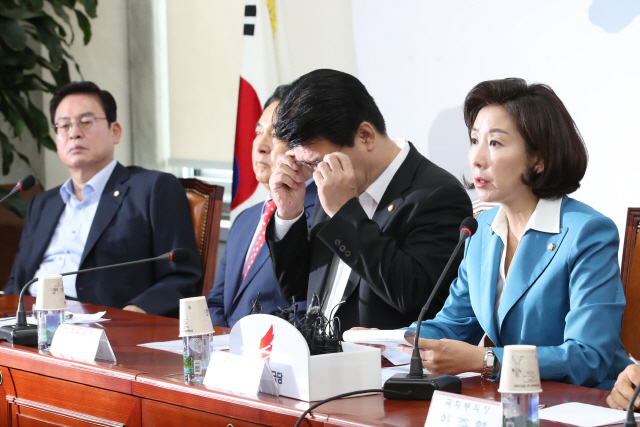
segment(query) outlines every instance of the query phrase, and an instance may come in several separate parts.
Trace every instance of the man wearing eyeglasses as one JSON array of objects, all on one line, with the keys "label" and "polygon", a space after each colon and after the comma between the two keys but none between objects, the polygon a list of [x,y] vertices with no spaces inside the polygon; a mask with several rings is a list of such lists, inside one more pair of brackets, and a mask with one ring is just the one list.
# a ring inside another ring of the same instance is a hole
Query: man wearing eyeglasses
[{"label": "man wearing eyeglasses", "polygon": [[[472,212],[469,197],[457,179],[422,156],[410,142],[401,139],[393,140],[387,135],[383,116],[365,87],[352,75],[332,70],[316,70],[297,79],[280,105],[274,126],[276,138],[286,141],[291,151],[279,156],[269,185],[278,209],[267,227],[267,239],[281,293],[287,298],[305,298],[310,306],[314,294],[318,295],[323,314],[328,317],[335,312],[344,330],[357,326],[389,329],[402,327],[416,320],[458,240],[460,222]],[[301,212],[305,188],[301,174],[304,169],[311,169],[319,192],[309,235]],[[456,275],[457,268],[452,268],[426,316],[431,319],[442,306],[448,294],[448,286]]]},{"label": "man wearing eyeglasses", "polygon": [[[135,167],[125,167],[114,159],[114,149],[121,139],[122,127],[116,120],[116,102],[109,92],[102,90],[92,82],[73,82],[58,89],[50,103],[51,120],[55,127],[57,152],[61,160],[68,168],[71,176],[64,184],[34,197],[31,202],[9,282],[4,291],[17,294],[29,279],[46,274],[55,274],[153,257],[180,247],[190,250],[192,256],[187,262],[178,264],[158,262],[63,277],[65,295],[69,299],[151,314],[177,316],[179,299],[195,296],[201,270],[188,202],[183,187],[173,175]],[[36,295],[37,288],[35,282],[27,292]]]}]

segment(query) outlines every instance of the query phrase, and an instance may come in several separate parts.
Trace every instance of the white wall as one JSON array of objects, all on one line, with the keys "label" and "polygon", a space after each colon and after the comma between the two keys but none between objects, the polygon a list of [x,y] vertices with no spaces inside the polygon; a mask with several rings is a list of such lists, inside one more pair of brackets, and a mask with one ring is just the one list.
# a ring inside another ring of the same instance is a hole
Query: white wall
[{"label": "white wall", "polygon": [[[123,132],[120,144],[116,147],[115,158],[125,165],[131,164],[131,139],[129,130],[131,129],[127,40],[127,23],[126,0],[108,0],[100,3],[97,10],[98,18],[91,21],[93,37],[87,46],[82,45],[82,32],[76,28],[76,39],[69,51],[80,65],[81,71],[85,80],[92,81],[102,88],[109,91],[115,98],[118,106],[117,119],[122,124]],[[59,185],[70,176],[68,170],[60,161],[57,154],[46,149],[44,177],[46,190]],[[80,77],[72,66],[71,75],[71,80],[80,80]],[[46,96],[44,109],[48,115],[48,104],[50,97]]]},{"label": "white wall", "polygon": [[421,152],[456,175],[468,171],[466,159],[468,140],[461,109],[466,93],[479,81],[509,77],[521,77],[529,81],[549,84],[564,102],[584,137],[590,156],[589,166],[581,188],[573,196],[615,220],[623,239],[627,207],[640,205],[640,195],[635,184],[640,148],[637,125],[640,114],[640,52],[638,45],[640,34],[640,2],[604,2],[595,0],[516,2],[508,0],[461,0],[449,2],[415,0],[400,2],[381,0],[353,0],[353,22],[358,76],[376,99],[387,121],[390,135],[411,139]]}]

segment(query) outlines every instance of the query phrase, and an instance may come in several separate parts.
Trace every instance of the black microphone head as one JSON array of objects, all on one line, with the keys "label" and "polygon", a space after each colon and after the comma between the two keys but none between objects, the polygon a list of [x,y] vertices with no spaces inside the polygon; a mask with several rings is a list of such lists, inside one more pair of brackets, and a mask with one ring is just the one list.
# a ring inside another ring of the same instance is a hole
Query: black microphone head
[{"label": "black microphone head", "polygon": [[306,314],[304,321],[304,327],[309,329],[312,328],[315,323],[320,316],[322,316],[322,311],[320,306],[318,305],[314,305],[316,306],[309,307]]},{"label": "black microphone head", "polygon": [[23,192],[28,190],[35,185],[36,181],[35,177],[32,175],[27,175],[15,185],[21,189],[19,190]]},{"label": "black microphone head", "polygon": [[460,238],[463,239],[472,236],[477,230],[478,224],[475,218],[471,216],[464,219],[460,226]]},{"label": "black microphone head", "polygon": [[171,258],[170,256],[170,261],[175,263],[179,263],[186,262],[190,257],[189,252],[187,249],[181,248],[175,248],[170,252]]}]

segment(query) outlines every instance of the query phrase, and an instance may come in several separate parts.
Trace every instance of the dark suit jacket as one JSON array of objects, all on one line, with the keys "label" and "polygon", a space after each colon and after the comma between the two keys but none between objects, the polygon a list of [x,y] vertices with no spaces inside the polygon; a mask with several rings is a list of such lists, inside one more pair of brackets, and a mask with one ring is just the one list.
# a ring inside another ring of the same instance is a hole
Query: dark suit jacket
[{"label": "dark suit jacket", "polygon": [[[344,303],[335,314],[340,318],[343,331],[355,326],[389,329],[405,326],[415,321],[445,266],[459,238],[459,226],[463,219],[472,214],[470,199],[459,181],[449,173],[429,161],[410,144],[410,152],[390,183],[372,219],[368,218],[356,197],[350,200],[330,219],[317,200],[311,230],[307,239],[306,226],[303,221],[296,222],[281,241],[275,242],[273,237],[274,219],[270,221],[267,231],[267,239],[272,257],[274,270],[282,295],[286,297],[307,298],[308,305],[314,293],[319,295],[321,301],[328,297],[327,276],[335,254],[352,269],[343,298]],[[448,295],[448,287],[456,275],[456,270],[461,258],[460,253],[433,301],[426,318],[432,318],[441,308]]]},{"label": "dark suit jacket", "polygon": [[[259,203],[243,211],[235,220],[230,230],[225,251],[216,275],[216,279],[207,301],[213,324],[223,326],[233,327],[240,318],[250,314],[253,304],[260,292],[259,301],[263,309],[263,313],[272,314],[279,312],[279,308],[287,308],[291,306],[291,302],[284,299],[279,293],[271,265],[268,245],[263,245],[248,272],[246,278],[242,280],[244,262],[254,234],[262,215],[263,203]],[[305,214],[306,224],[310,224],[313,213],[317,192],[316,184],[312,182],[307,188],[305,199]],[[297,301],[306,302],[306,297]],[[302,304],[298,308],[302,310]]]},{"label": "dark suit jacket", "polygon": [[[133,304],[151,314],[164,315],[178,315],[179,298],[194,297],[201,274],[201,263],[198,255],[189,207],[183,187],[173,175],[136,167],[125,167],[118,163],[111,175],[102,193],[80,262],[80,269],[85,269],[147,258],[160,255],[178,247],[188,249],[191,255],[187,262],[179,264],[167,262],[153,262],[77,275],[76,287],[79,301],[119,308]],[[30,204],[19,247],[5,292],[16,293],[32,278],[39,267],[65,206],[59,191],[60,186],[33,197]]]}]

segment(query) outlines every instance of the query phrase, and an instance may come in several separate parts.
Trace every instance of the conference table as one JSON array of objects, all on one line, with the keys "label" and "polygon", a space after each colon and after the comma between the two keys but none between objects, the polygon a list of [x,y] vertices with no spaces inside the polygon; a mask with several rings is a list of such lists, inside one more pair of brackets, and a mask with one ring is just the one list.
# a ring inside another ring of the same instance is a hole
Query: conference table
[{"label": "conference table", "polygon": [[[168,426],[176,425],[201,426],[293,426],[298,418],[312,403],[263,394],[251,397],[221,392],[199,384],[185,384],[182,369],[182,355],[140,346],[137,344],[178,339],[178,319],[136,313],[68,300],[68,310],[75,313],[93,313],[106,310],[105,317],[111,320],[88,326],[104,329],[117,359],[115,364],[105,362],[83,363],[39,353],[37,347],[27,347],[0,342],[0,398],[6,397],[7,405],[0,405],[0,425],[21,426]],[[333,401],[319,407],[301,425],[310,426],[424,426],[429,408],[429,402],[384,399],[381,393]],[[567,402],[580,402],[603,406],[608,392],[553,382],[543,381],[540,402],[548,407]],[[500,401],[497,384],[473,377],[463,379],[463,395]],[[17,295],[0,295],[0,316],[13,316],[17,306]],[[215,327],[215,334],[229,333],[229,328]],[[25,307],[31,307],[36,299],[26,296]],[[543,421],[540,426],[552,426],[561,424]]]}]

